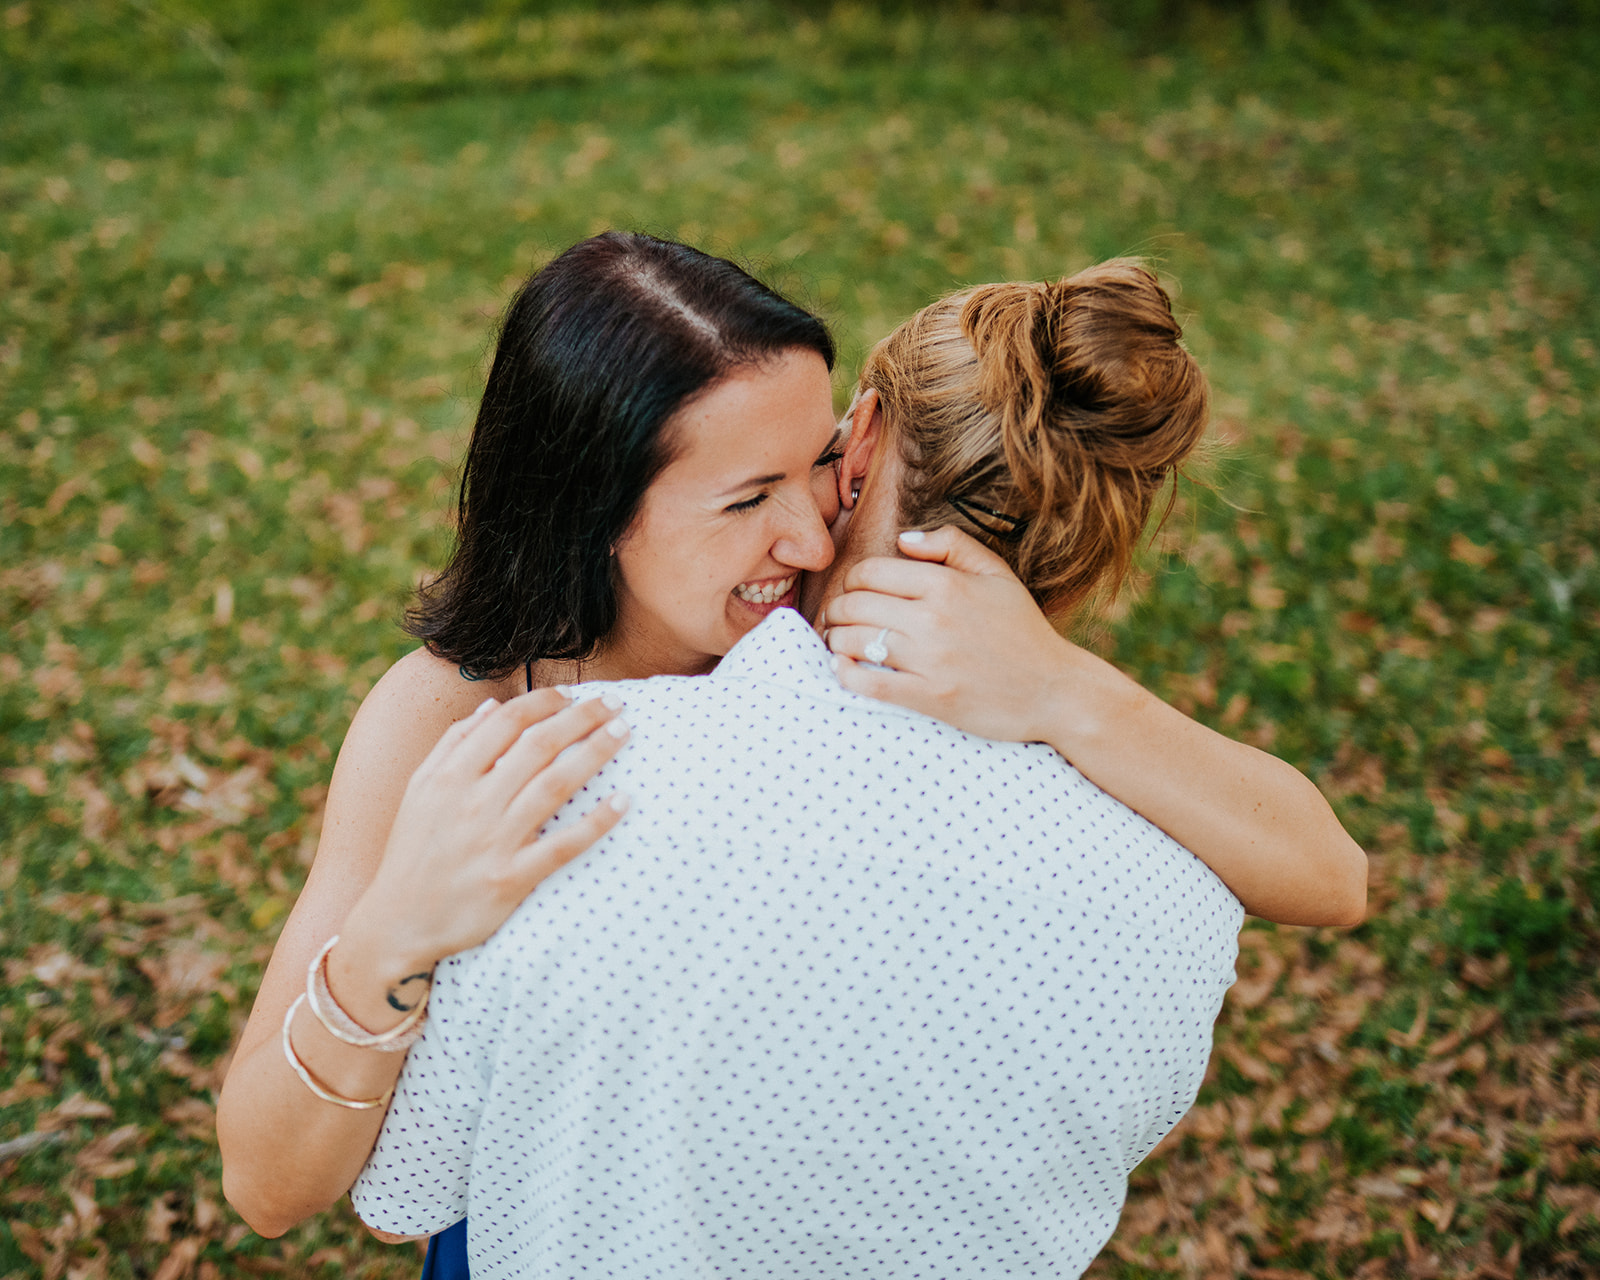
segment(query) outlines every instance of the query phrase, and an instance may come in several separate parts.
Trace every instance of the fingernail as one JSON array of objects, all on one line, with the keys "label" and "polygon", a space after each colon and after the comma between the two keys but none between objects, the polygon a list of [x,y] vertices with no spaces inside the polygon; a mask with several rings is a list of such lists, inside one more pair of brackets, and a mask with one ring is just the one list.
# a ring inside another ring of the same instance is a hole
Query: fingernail
[{"label": "fingernail", "polygon": [[613,692],[606,692],[602,697],[602,702],[605,707],[611,710],[619,710],[623,705],[623,701],[620,696]]},{"label": "fingernail", "polygon": [[630,732],[630,727],[625,720],[618,718],[607,723],[604,730],[612,736],[619,739],[627,737]]},{"label": "fingernail", "polygon": [[498,700],[491,696],[483,701],[475,710],[473,714],[478,715],[492,707],[498,705]]},{"label": "fingernail", "polygon": [[899,537],[901,541],[909,543],[919,543],[925,540],[925,532],[920,530],[910,530],[900,533]]},{"label": "fingernail", "polygon": [[553,687],[556,692],[564,698],[570,701],[573,696],[572,690],[570,686],[563,684],[559,684]]},{"label": "fingernail", "polygon": [[619,793],[612,796],[607,802],[612,810],[618,813],[625,813],[630,806],[629,796]]},{"label": "fingernail", "polygon": [[830,667],[832,671],[837,672],[840,668],[841,664],[841,660],[839,656],[835,655],[830,657]]}]

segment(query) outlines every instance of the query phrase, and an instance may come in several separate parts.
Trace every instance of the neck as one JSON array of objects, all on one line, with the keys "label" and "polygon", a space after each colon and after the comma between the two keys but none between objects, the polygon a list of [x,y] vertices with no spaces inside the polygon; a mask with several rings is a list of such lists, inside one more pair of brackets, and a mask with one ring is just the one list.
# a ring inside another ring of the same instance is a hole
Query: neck
[{"label": "neck", "polygon": [[708,673],[715,668],[719,658],[713,655],[692,658],[687,654],[658,652],[650,646],[630,642],[625,628],[617,627],[612,637],[602,642],[593,656],[581,661],[544,660],[537,664],[535,683],[542,686],[590,681],[608,681],[638,679],[659,675],[696,675]]},{"label": "neck", "polygon": [[850,568],[869,558],[879,556],[893,557],[897,555],[898,519],[897,502],[869,504],[863,501],[851,515],[838,555],[828,571],[828,578],[817,605],[817,616],[824,616],[829,603],[844,591],[844,585]]}]

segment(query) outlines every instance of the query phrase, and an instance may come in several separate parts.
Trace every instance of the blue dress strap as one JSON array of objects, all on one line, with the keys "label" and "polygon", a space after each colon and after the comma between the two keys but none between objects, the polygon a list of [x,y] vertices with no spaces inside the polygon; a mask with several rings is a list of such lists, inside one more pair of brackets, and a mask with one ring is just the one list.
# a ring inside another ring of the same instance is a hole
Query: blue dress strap
[{"label": "blue dress strap", "polygon": [[467,1246],[467,1219],[463,1220],[431,1238],[424,1264],[421,1280],[470,1280]]}]

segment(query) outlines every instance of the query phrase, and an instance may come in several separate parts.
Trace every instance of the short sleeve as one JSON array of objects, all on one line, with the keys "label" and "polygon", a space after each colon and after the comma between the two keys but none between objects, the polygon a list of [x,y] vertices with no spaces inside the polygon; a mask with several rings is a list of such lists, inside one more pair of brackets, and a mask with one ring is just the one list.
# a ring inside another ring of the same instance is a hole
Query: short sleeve
[{"label": "short sleeve", "polygon": [[[458,956],[441,967],[430,1002],[433,1006],[424,1035],[410,1051],[376,1145],[350,1194],[361,1221],[379,1230],[408,1235],[436,1233],[458,1222],[467,1215],[469,1174],[484,1095],[484,1071],[470,1043],[454,1040],[446,1029],[462,1011],[452,1008],[461,989]],[[461,1019],[470,1026],[476,1019]]]}]

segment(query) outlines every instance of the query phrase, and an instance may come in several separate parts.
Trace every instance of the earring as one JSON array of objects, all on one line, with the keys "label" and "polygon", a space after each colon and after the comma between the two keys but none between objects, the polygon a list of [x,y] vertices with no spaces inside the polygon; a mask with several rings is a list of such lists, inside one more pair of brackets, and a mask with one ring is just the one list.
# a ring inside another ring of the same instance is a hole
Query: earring
[{"label": "earring", "polygon": [[861,489],[859,483],[851,487],[850,493],[851,501],[856,503],[859,499]]}]

